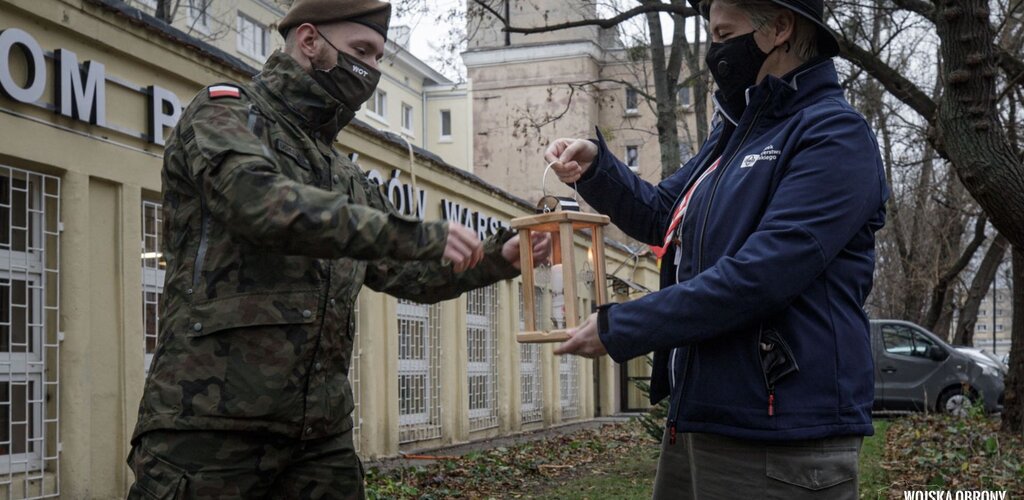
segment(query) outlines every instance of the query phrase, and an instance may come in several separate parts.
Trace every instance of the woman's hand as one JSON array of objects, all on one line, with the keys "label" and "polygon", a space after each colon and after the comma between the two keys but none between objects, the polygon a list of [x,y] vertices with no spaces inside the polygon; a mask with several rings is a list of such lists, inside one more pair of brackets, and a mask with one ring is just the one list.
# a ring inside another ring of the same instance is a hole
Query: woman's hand
[{"label": "woman's hand", "polygon": [[591,166],[598,153],[597,145],[586,139],[578,139],[560,138],[551,143],[546,150],[544,157],[547,162],[552,164],[552,168],[563,183],[572,183],[577,181]]}]

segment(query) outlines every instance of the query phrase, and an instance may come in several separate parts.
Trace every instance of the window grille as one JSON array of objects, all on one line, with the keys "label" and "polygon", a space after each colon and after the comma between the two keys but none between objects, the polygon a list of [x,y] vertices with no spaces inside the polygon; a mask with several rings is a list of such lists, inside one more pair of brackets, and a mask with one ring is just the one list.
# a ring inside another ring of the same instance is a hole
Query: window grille
[{"label": "window grille", "polygon": [[353,303],[352,319],[350,324],[353,334],[353,344],[348,376],[353,396],[354,410],[352,415],[353,421],[353,440],[355,451],[358,452],[360,448],[360,432],[361,428],[360,365],[359,365],[361,353],[360,341],[359,318],[360,309],[358,296]]},{"label": "window grille", "polygon": [[399,379],[399,405],[400,443],[404,443],[441,437],[441,419],[439,372],[439,329],[440,307],[414,303],[399,299],[397,308],[399,343],[398,375]]},{"label": "window grille", "polygon": [[142,267],[142,279],[144,354],[144,366],[147,373],[152,362],[152,358],[155,352],[159,333],[159,302],[162,294],[164,283],[166,263],[161,250],[162,236],[162,208],[159,203],[144,201],[142,205],[143,216],[142,221],[142,253],[141,257]]},{"label": "window grille", "polygon": [[[543,402],[541,352],[539,344],[520,344],[520,348],[521,422],[525,424],[543,420]],[[525,328],[522,283],[519,283],[519,320],[520,332]],[[535,318],[545,318],[541,301],[537,300],[535,304]],[[535,297],[539,298],[543,296],[543,289],[535,286]]]},{"label": "window grille", "polygon": [[60,180],[56,177],[0,166],[0,498],[34,499],[59,496],[59,344]]},{"label": "window grille", "polygon": [[470,431],[477,431],[497,426],[496,383],[497,374],[496,357],[496,333],[497,329],[496,318],[497,306],[495,285],[467,292],[467,331],[469,407]]},{"label": "window grille", "polygon": [[[579,417],[579,369],[580,357],[571,355],[565,355],[560,357],[559,363],[560,399],[563,420],[572,419]],[[587,301],[580,298],[579,310],[583,318],[588,317]]]}]

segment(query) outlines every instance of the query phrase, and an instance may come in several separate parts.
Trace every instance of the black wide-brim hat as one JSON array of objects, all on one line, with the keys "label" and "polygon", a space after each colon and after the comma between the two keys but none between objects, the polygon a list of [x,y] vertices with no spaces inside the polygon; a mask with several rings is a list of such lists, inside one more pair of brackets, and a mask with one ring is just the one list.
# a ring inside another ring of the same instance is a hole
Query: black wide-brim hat
[{"label": "black wide-brim hat", "polygon": [[[819,51],[822,56],[833,57],[839,54],[839,47],[836,36],[824,21],[824,0],[770,0],[776,4],[786,8],[813,22],[818,29],[818,37]],[[709,19],[709,12],[707,8],[701,9],[701,0],[688,0],[691,6],[699,12],[704,19]]]}]

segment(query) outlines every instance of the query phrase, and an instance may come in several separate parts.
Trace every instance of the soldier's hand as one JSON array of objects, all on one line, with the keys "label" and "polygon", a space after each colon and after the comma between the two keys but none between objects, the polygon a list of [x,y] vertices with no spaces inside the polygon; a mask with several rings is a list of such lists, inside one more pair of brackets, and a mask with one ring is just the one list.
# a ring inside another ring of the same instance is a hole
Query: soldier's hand
[{"label": "soldier's hand", "polygon": [[[532,250],[534,267],[547,263],[550,258],[552,245],[551,233],[532,233]],[[521,270],[520,235],[516,235],[505,243],[502,248],[502,256],[514,267]]]},{"label": "soldier's hand", "polygon": [[450,223],[449,226],[446,246],[444,251],[443,258],[452,265],[454,272],[461,273],[476,266],[483,259],[483,245],[475,232],[457,223]]},{"label": "soldier's hand", "polygon": [[591,166],[598,153],[598,146],[587,139],[576,139],[560,138],[551,143],[544,154],[545,161],[552,164],[552,169],[563,183],[569,183],[576,182]]}]

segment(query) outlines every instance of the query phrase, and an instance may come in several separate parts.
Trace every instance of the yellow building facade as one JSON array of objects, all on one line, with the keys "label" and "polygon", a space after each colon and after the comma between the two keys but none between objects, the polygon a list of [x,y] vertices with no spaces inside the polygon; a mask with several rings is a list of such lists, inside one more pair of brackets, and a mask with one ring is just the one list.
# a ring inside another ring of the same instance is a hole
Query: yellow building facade
[{"label": "yellow building facade", "polygon": [[[160,178],[163,139],[191,98],[207,84],[250,79],[258,63],[198,39],[123,2],[112,0],[0,0],[0,498],[123,498],[133,477],[125,464],[149,358],[156,347],[163,271],[160,253]],[[520,346],[513,337],[521,322],[519,280],[512,280],[433,306],[410,303],[366,291],[358,299],[358,338],[351,375],[357,399],[357,444],[362,456],[369,459],[540,429],[642,405],[641,396],[624,385],[623,371],[611,361],[553,356],[550,346]],[[447,152],[430,122],[401,139],[402,130],[383,131],[369,119],[351,124],[340,134],[338,147],[381,183],[396,207],[425,218],[458,220],[485,236],[515,217],[531,213],[531,204],[484,182],[446,158],[472,152],[456,144]],[[652,261],[631,257],[626,247],[610,244],[605,256],[614,277],[613,297],[623,301],[638,290],[656,287],[657,271]],[[420,108],[431,115],[447,109],[464,120],[472,116],[458,87],[420,82],[409,86],[424,93],[455,93]],[[453,118],[451,134],[469,137],[471,124]],[[551,317],[551,291],[543,290],[541,317]],[[587,260],[586,237],[576,241],[577,261]],[[270,27],[270,11],[252,17]],[[581,307],[589,311],[593,294],[586,293]],[[418,147],[411,162],[406,142]],[[642,360],[631,372],[643,374]]]}]

